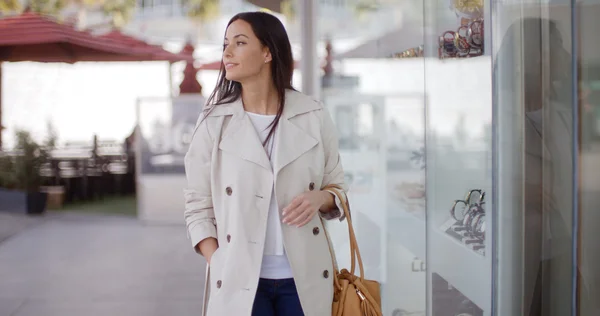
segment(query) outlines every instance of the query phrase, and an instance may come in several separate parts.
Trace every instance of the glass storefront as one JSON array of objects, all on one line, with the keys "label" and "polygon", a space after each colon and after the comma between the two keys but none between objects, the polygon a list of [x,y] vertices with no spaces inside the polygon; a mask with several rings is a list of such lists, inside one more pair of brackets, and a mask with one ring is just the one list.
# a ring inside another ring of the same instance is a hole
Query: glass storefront
[{"label": "glass storefront", "polygon": [[580,3],[575,9],[576,19],[574,25],[577,43],[576,66],[578,100],[577,115],[578,147],[577,183],[579,186],[577,190],[576,219],[578,224],[575,239],[577,271],[577,294],[575,303],[580,316],[600,315],[600,249],[600,243],[595,233],[600,223],[600,213],[597,209],[600,205],[600,177],[596,174],[600,160],[599,149],[600,137],[600,36],[597,31],[600,27],[600,21],[597,16],[600,12],[600,0],[587,0]]},{"label": "glass storefront", "polygon": [[[382,290],[384,315],[425,315],[427,303],[426,245],[425,180],[425,125],[424,64],[422,58],[400,58],[399,54],[409,48],[419,49],[422,44],[421,20],[413,20],[409,12],[416,16],[422,16],[422,5],[410,7],[400,2],[391,2],[376,8],[358,8],[350,2],[340,6],[343,1],[321,1],[318,10],[321,17],[331,17],[325,23],[321,18],[319,48],[323,61],[320,97],[327,106],[338,128],[340,140],[340,149],[347,180],[351,188],[350,198],[354,224],[365,267],[366,277],[382,282]],[[340,263],[343,267],[349,265],[347,233],[343,222],[329,225]]]},{"label": "glass storefront", "polygon": [[552,4],[530,3],[498,5],[495,9],[494,47],[496,54],[494,69],[496,129],[498,133],[497,156],[498,169],[494,170],[498,180],[497,197],[498,225],[498,258],[513,257],[512,262],[498,261],[498,292],[500,300],[511,301],[510,305],[499,305],[497,309],[503,313],[518,313],[524,315],[570,315],[574,305],[573,250],[575,187],[576,175],[574,169],[577,146],[573,110],[578,102],[574,102],[573,75],[574,42],[570,1],[556,1]]},{"label": "glass storefront", "polygon": [[[384,315],[500,315],[600,315],[599,244],[593,234],[600,221],[596,209],[600,204],[600,177],[595,173],[600,164],[600,39],[596,14],[600,12],[600,1],[540,0],[427,0],[423,1],[318,1],[318,53],[322,61],[320,98],[326,103],[339,129],[341,153],[350,186],[351,207],[368,277],[382,281]],[[344,265],[348,246],[343,224],[330,224],[340,261]]]},{"label": "glass storefront", "polygon": [[[496,54],[494,69],[494,98],[496,130],[498,134],[496,152],[498,168],[494,170],[497,180],[498,258],[513,257],[517,260],[510,262],[498,260],[498,312],[528,315],[598,315],[600,311],[597,300],[599,281],[597,274],[598,259],[597,252],[598,243],[592,235],[599,222],[596,213],[598,189],[596,175],[598,157],[596,129],[598,101],[594,91],[600,47],[595,14],[600,12],[600,1],[578,1],[559,0],[539,2],[499,3],[494,8],[494,49]],[[515,219],[520,225],[515,229]],[[505,300],[512,304],[501,304]]]}]

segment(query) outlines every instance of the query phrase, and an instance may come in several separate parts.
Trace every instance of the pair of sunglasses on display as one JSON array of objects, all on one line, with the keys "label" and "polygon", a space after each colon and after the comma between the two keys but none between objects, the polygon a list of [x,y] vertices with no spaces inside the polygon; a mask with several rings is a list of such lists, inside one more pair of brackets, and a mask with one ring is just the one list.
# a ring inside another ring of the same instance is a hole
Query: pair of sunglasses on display
[{"label": "pair of sunglasses on display", "polygon": [[481,240],[485,240],[485,232],[486,228],[485,221],[485,211],[484,207],[485,201],[485,192],[479,189],[469,190],[464,200],[455,200],[451,209],[450,210],[450,214],[457,222],[462,224],[462,226],[470,236]]}]

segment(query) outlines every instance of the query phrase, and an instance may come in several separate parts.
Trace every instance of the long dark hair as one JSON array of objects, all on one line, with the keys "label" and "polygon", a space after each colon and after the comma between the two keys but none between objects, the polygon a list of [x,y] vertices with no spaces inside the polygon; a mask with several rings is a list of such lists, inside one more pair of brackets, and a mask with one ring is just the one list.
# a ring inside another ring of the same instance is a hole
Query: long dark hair
[{"label": "long dark hair", "polygon": [[[277,114],[274,120],[270,125],[270,131],[263,145],[267,143],[274,133],[283,112],[285,101],[285,93],[286,89],[290,89],[295,90],[292,86],[292,79],[294,68],[294,61],[290,42],[286,31],[280,20],[276,17],[270,14],[263,12],[246,12],[238,14],[231,18],[227,25],[228,28],[234,21],[242,20],[250,24],[253,31],[262,44],[268,48],[272,56],[271,67],[271,76],[278,93],[279,101],[279,105]],[[207,100],[208,112],[220,104],[232,102],[241,97],[242,91],[242,87],[240,83],[226,79],[226,71],[222,61],[221,64],[217,85]]]}]

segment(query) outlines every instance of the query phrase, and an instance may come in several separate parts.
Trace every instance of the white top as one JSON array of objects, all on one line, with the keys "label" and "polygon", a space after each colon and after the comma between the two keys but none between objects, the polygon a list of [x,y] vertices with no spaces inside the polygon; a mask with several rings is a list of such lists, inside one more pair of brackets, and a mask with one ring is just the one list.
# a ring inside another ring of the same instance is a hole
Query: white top
[{"label": "white top", "polygon": [[[268,279],[277,279],[292,278],[293,274],[284,249],[279,207],[277,202],[273,187],[270,202],[265,243],[261,268],[260,277]],[[270,125],[276,117],[275,115],[262,115],[249,112],[246,112],[257,132],[261,143],[264,143],[270,131]],[[274,140],[277,135],[276,132],[265,146],[268,157],[270,155],[271,166],[273,166],[276,150],[276,144]]]}]

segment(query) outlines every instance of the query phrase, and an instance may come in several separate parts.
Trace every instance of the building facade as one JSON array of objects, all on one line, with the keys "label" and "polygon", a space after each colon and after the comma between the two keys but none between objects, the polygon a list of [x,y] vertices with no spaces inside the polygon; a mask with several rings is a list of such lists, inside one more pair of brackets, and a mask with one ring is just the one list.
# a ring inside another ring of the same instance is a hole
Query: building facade
[{"label": "building facade", "polygon": [[[600,0],[467,0],[381,1],[372,0],[338,1],[296,0],[294,17],[279,16],[284,20],[301,64],[295,80],[298,89],[324,100],[339,130],[341,155],[350,189],[351,207],[368,278],[381,281],[384,315],[474,315],[527,315],[600,315],[600,245],[594,233],[599,224],[600,168],[599,124],[600,100],[600,41],[599,28]],[[175,2],[143,1],[134,25],[158,12],[159,3],[178,16],[160,15],[173,20],[171,33],[184,34],[183,13]],[[330,223],[329,228],[341,266],[350,264],[344,223]],[[214,26],[212,35],[194,34],[218,57],[219,38],[225,27]],[[232,11],[257,7],[240,0],[236,9],[224,9],[223,18],[214,23],[224,24]],[[156,217],[181,219],[181,212],[171,209]],[[203,84],[208,92],[214,83],[207,74]],[[268,6],[278,1],[250,1]]]}]

